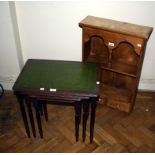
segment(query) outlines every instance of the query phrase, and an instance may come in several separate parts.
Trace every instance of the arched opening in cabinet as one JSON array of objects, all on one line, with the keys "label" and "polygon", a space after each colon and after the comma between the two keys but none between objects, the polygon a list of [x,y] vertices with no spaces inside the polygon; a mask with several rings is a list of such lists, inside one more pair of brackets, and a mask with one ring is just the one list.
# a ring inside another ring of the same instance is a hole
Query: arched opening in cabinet
[{"label": "arched opening in cabinet", "polygon": [[111,68],[116,70],[130,74],[136,75],[138,67],[139,56],[138,55],[135,51],[134,46],[131,44],[127,42],[122,42],[118,44],[118,45],[114,50],[113,48],[112,55],[111,64]]},{"label": "arched opening in cabinet", "polygon": [[85,43],[84,48],[84,61],[88,62],[92,62],[99,63],[102,65],[106,66],[108,65],[109,57],[109,53],[108,48],[104,43],[104,41],[102,37],[94,35],[95,36],[91,36],[87,42]]}]

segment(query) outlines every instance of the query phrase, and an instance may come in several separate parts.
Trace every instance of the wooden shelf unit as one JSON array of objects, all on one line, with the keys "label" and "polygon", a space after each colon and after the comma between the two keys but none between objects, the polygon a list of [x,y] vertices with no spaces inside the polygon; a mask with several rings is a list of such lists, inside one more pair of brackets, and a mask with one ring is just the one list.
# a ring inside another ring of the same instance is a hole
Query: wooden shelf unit
[{"label": "wooden shelf unit", "polygon": [[101,89],[100,94],[101,98],[100,102],[103,102],[112,107],[127,112],[131,112],[134,106],[136,96],[137,92],[137,89],[139,82],[144,55],[147,42],[153,30],[152,27],[143,26],[134,24],[107,19],[92,16],[88,16],[82,20],[79,25],[82,29],[82,62],[89,62],[96,63],[100,64],[100,68],[101,78],[100,76],[101,84]]}]

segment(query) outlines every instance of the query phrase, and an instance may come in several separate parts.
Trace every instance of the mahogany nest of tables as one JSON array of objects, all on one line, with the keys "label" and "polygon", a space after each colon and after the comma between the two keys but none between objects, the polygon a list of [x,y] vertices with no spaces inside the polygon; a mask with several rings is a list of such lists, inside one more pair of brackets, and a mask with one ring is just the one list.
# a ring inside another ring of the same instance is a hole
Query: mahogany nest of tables
[{"label": "mahogany nest of tables", "polygon": [[79,135],[79,125],[81,121],[81,112],[83,107],[83,132],[82,136],[84,142],[86,135],[86,126],[89,113],[89,104],[91,108],[90,131],[90,142],[93,143],[93,136],[95,116],[96,103],[99,98],[99,83],[100,85],[99,78],[98,65],[91,63],[86,63],[71,61],[42,60],[33,59],[29,59],[26,63],[22,70],[13,87],[14,93],[16,95],[19,102],[22,115],[25,127],[28,137],[30,137],[30,130],[28,125],[28,121],[25,109],[25,105],[27,105],[28,113],[30,120],[33,136],[36,137],[36,133],[35,128],[33,115],[32,111],[32,107],[34,107],[36,112],[36,117],[41,138],[43,138],[43,133],[41,119],[41,114],[44,112],[46,120],[48,120],[48,116],[47,109],[46,105],[47,101],[55,101],[71,103],[75,108],[75,131],[76,141],[78,141]]}]

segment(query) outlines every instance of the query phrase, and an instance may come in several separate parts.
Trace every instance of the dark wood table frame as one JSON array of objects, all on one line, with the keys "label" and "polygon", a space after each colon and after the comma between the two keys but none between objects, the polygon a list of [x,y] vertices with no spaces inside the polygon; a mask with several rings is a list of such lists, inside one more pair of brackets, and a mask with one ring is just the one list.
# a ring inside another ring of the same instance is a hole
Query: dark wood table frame
[{"label": "dark wood table frame", "polygon": [[[83,111],[83,119],[82,124],[83,128],[82,133],[82,137],[83,141],[85,141],[86,135],[86,130],[87,122],[89,114],[89,106],[91,110],[90,127],[90,143],[94,142],[93,141],[94,126],[95,120],[95,116],[96,104],[99,98],[98,91],[98,84],[96,84],[97,90],[97,92],[95,93],[84,92],[64,91],[58,90],[60,91],[52,92],[51,91],[44,89],[45,90],[41,90],[34,88],[23,88],[16,90],[14,90],[14,93],[17,97],[19,103],[22,116],[26,132],[29,138],[30,136],[30,129],[28,124],[28,118],[29,117],[30,122],[32,130],[33,136],[36,137],[36,129],[34,123],[34,119],[33,115],[32,108],[35,108],[36,117],[40,135],[41,138],[43,138],[43,132],[41,119],[41,115],[44,113],[46,121],[48,120],[47,105],[47,101],[55,101],[59,102],[68,103],[74,106],[75,112],[75,133],[76,141],[78,141],[79,137],[79,125],[81,121],[81,114]],[[99,76],[98,74],[96,81],[100,80],[99,79]],[[26,110],[25,106],[27,106]],[[28,114],[28,116],[27,118],[27,114]],[[27,108],[27,112],[26,111]]]}]

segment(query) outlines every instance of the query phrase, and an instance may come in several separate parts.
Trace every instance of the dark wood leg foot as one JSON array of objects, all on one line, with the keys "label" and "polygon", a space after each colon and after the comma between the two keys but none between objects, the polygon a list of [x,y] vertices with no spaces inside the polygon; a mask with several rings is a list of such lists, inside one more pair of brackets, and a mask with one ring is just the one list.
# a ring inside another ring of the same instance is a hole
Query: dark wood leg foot
[{"label": "dark wood leg foot", "polygon": [[28,137],[30,138],[30,132],[28,124],[27,117],[24,104],[24,97],[21,95],[16,95],[17,97],[17,99],[19,103],[22,116],[25,128],[26,132]]},{"label": "dark wood leg foot", "polygon": [[83,104],[83,129],[82,134],[83,142],[85,142],[86,134],[86,130],[87,122],[89,114],[89,102],[88,101],[84,101]]},{"label": "dark wood leg foot", "polygon": [[79,126],[81,119],[81,102],[75,102],[75,131],[76,143],[78,141],[79,137]]},{"label": "dark wood leg foot", "polygon": [[33,100],[34,106],[35,109],[37,122],[39,130],[40,136],[42,139],[43,137],[43,133],[42,126],[41,117],[40,106],[39,108],[40,104],[35,100]]},{"label": "dark wood leg foot", "polygon": [[94,101],[92,102],[91,103],[91,114],[90,127],[90,143],[93,143],[94,127],[95,119],[96,103],[98,102]]},{"label": "dark wood leg foot", "polygon": [[33,136],[36,137],[36,133],[34,121],[32,109],[31,102],[29,97],[26,97],[25,100],[27,105],[29,117],[31,125]]}]

